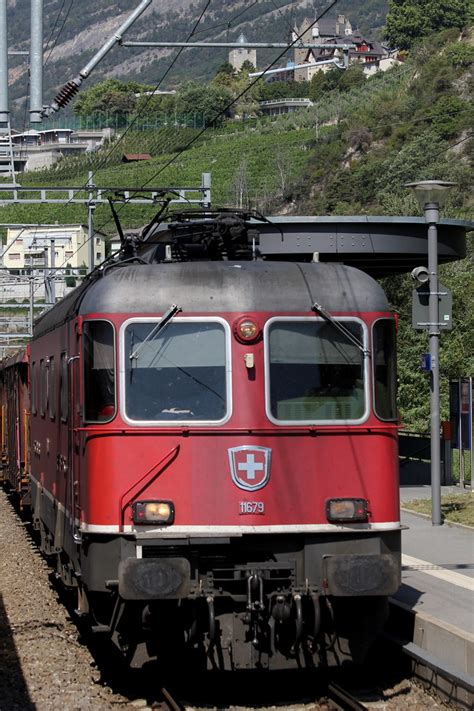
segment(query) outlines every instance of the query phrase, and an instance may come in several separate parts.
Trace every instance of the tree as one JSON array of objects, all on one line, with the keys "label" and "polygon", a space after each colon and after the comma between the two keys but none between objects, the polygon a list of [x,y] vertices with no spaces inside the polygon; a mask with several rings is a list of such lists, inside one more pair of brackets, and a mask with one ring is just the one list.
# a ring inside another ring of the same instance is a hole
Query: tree
[{"label": "tree", "polygon": [[240,209],[245,208],[249,208],[250,204],[249,191],[249,186],[248,161],[244,156],[240,162],[234,176],[231,187],[232,197],[234,206]]},{"label": "tree", "polygon": [[127,116],[135,110],[137,100],[135,95],[139,86],[136,82],[126,83],[113,79],[108,79],[93,86],[80,94],[75,103],[74,108],[74,112],[81,117],[101,116],[107,123],[122,125],[126,122]]},{"label": "tree", "polygon": [[[325,72],[321,70],[316,73],[312,78],[309,84],[308,94],[312,101],[316,101],[323,97],[327,93],[341,86],[342,89],[351,88],[351,83],[354,76],[354,86],[360,82],[359,76],[360,70],[355,65],[347,70],[343,71],[337,68],[333,68]],[[345,78],[348,72],[353,72],[349,78]]]},{"label": "tree", "polygon": [[232,91],[237,80],[237,73],[233,65],[226,61],[221,64],[218,69],[211,83],[217,86],[221,87],[225,87]]},{"label": "tree", "polygon": [[255,67],[249,60],[245,60],[243,63],[239,73],[244,75],[246,76],[250,73],[255,72]]},{"label": "tree", "polygon": [[352,65],[346,70],[341,73],[342,74],[339,78],[337,88],[341,91],[349,91],[365,83],[366,79],[362,64],[357,63]]},{"label": "tree", "polygon": [[454,27],[462,28],[473,19],[473,12],[470,0],[389,0],[389,11],[387,15],[385,31],[385,37],[391,46],[401,49],[409,49],[421,38],[438,31]]},{"label": "tree", "polygon": [[225,87],[212,84],[206,85],[202,85],[190,81],[176,97],[176,108],[178,116],[188,116],[196,114],[202,117],[206,124],[222,123],[225,114],[218,116],[232,100],[232,93]]},{"label": "tree", "polygon": [[224,61],[218,68],[216,73],[216,77],[219,74],[225,74],[233,76],[236,72],[235,73],[235,69],[231,63],[227,61]]},{"label": "tree", "polygon": [[308,95],[310,99],[314,102],[320,99],[324,93],[325,77],[325,73],[320,70],[315,73],[309,83],[309,88]]},{"label": "tree", "polygon": [[284,153],[280,150],[277,154],[275,160],[275,166],[279,191],[282,199],[285,199],[287,193],[291,175],[292,167],[292,161],[290,156],[288,153]]},{"label": "tree", "polygon": [[259,88],[259,96],[260,100],[274,100],[286,98],[308,97],[309,86],[307,82],[303,82],[291,81],[287,82],[281,81],[274,81],[256,84]]}]

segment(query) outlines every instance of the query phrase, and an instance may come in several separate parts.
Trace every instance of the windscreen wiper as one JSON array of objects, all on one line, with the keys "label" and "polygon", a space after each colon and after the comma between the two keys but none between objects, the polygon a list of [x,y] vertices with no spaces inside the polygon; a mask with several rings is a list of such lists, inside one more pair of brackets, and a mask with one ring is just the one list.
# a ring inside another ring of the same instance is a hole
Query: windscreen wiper
[{"label": "windscreen wiper", "polygon": [[138,346],[129,356],[130,360],[137,359],[145,344],[161,332],[171,320],[177,313],[182,311],[181,307],[173,303],[166,312],[158,323]]},{"label": "windscreen wiper", "polygon": [[369,355],[369,350],[365,348],[362,342],[347,328],[343,324],[343,323],[337,320],[318,303],[314,302],[311,308],[318,314],[331,324],[361,351],[365,357]]}]

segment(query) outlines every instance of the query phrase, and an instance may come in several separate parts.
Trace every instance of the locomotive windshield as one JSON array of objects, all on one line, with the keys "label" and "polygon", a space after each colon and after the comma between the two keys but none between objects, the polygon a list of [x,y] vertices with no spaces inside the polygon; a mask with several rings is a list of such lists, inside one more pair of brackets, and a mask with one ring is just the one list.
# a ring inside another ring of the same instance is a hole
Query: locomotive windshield
[{"label": "locomotive windshield", "polygon": [[130,420],[145,422],[168,421],[194,421],[219,422],[227,416],[228,404],[226,368],[226,333],[222,324],[214,321],[190,321],[177,319],[168,323],[165,330],[156,333],[157,320],[132,322],[125,328],[124,361],[124,375],[125,413]]},{"label": "locomotive windshield", "polygon": [[[344,333],[339,332],[331,323],[315,320],[299,319],[285,320],[275,319],[269,324],[267,338],[267,406],[271,418],[279,422],[306,422],[359,420],[364,417],[366,406],[364,383],[364,356],[356,342],[351,342]],[[344,326],[361,343],[364,339],[361,325],[357,322],[344,320]]]}]

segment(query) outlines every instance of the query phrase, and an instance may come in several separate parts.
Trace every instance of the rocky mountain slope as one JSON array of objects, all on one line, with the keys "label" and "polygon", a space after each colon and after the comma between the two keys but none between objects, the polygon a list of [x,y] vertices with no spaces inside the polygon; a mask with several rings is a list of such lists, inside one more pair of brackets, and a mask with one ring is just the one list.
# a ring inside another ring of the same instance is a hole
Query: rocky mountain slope
[{"label": "rocky mountain slope", "polygon": [[[58,88],[77,73],[138,4],[140,0],[44,0],[45,33],[45,73],[44,78],[45,102],[49,103]],[[260,41],[287,41],[291,27],[308,17],[314,18],[331,2],[319,0],[230,0],[224,3],[219,0],[211,0],[196,33],[196,39],[222,41],[235,38],[243,31],[249,39]],[[186,41],[207,0],[155,0],[128,33],[128,39]],[[116,47],[93,73],[90,83],[106,77],[135,79],[142,82],[156,83],[164,73],[177,50],[129,49]],[[227,50],[204,50],[185,51],[166,80],[166,86],[172,86],[187,78],[208,79],[220,64],[227,59]],[[374,34],[380,33],[386,14],[386,0],[340,0],[327,16],[345,13],[356,27]],[[24,50],[29,47],[29,3],[25,0],[8,0],[9,41],[11,49]],[[20,118],[28,86],[28,67],[23,57],[10,57],[10,84],[15,114]],[[272,53],[259,53],[263,63],[271,58]]]}]

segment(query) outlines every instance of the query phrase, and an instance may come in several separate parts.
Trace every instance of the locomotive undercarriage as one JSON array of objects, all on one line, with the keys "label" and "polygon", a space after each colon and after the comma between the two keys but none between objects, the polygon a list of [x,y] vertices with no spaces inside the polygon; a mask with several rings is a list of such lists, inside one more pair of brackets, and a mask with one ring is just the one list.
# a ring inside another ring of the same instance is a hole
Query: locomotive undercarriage
[{"label": "locomotive undercarriage", "polygon": [[[380,535],[296,536],[277,545],[274,538],[266,540],[264,536],[225,540],[225,548],[214,538],[202,542],[176,541],[171,545],[165,541],[148,541],[138,547],[140,558],[128,554],[137,550],[136,541],[126,537],[111,537],[106,541],[85,537],[79,589],[79,610],[91,616],[93,631],[111,638],[129,660],[143,661],[143,653],[166,662],[176,655],[204,668],[225,669],[304,667],[341,664],[346,659],[362,660],[371,642],[385,621],[387,598],[399,586],[399,531]],[[334,560],[338,557],[353,592],[342,596],[337,584],[326,577],[334,575]],[[378,568],[382,572],[374,580],[364,579]],[[116,577],[108,577],[114,568]],[[354,580],[360,588],[354,591]]]},{"label": "locomotive undercarriage", "polygon": [[359,601],[334,599],[313,593],[303,595],[293,593],[269,601],[258,610],[248,610],[246,605],[227,598],[204,597],[182,601],[157,601],[145,604],[121,600],[117,595],[113,598],[115,603],[109,619],[112,626],[98,622],[96,615],[98,608],[93,609],[94,632],[104,634],[118,646],[128,663],[138,666],[146,659],[155,658],[163,665],[173,667],[178,659],[181,665],[186,660],[196,668],[221,670],[304,668],[342,665],[346,660],[362,661],[372,641],[385,622],[387,614],[387,598],[365,598]]},{"label": "locomotive undercarriage", "polygon": [[34,496],[34,522],[40,534],[42,550],[56,566],[56,571],[65,586],[77,589],[77,613],[88,618],[92,631],[114,642],[128,662],[140,665],[145,659],[157,658],[163,663],[185,658],[198,667],[230,670],[235,669],[305,667],[340,664],[348,659],[362,660],[372,640],[383,625],[387,609],[387,597],[398,589],[400,582],[400,531],[305,534],[278,537],[274,535],[250,535],[239,537],[172,539],[126,535],[78,535],[61,512]]}]

